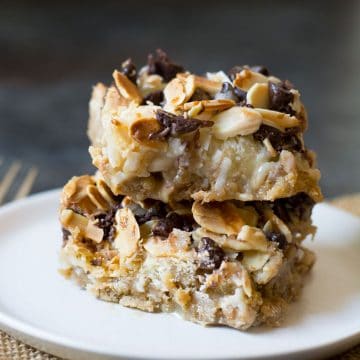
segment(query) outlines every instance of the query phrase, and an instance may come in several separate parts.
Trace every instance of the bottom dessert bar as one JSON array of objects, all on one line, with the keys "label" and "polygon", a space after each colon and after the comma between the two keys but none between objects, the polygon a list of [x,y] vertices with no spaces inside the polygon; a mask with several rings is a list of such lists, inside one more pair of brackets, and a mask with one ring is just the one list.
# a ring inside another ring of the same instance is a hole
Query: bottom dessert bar
[{"label": "bottom dessert bar", "polygon": [[160,311],[177,313],[188,320],[206,325],[221,324],[243,330],[261,324],[279,325],[288,304],[299,295],[305,277],[315,261],[314,253],[300,245],[305,236],[315,234],[315,228],[311,223],[311,213],[314,203],[305,193],[272,202],[263,201],[247,202],[231,201],[212,203],[189,202],[169,205],[153,200],[134,202],[128,197],[114,196],[100,175],[73,177],[64,188],[61,201],[60,218],[63,229],[64,239],[61,256],[64,266],[61,272],[101,299],[150,312]]}]

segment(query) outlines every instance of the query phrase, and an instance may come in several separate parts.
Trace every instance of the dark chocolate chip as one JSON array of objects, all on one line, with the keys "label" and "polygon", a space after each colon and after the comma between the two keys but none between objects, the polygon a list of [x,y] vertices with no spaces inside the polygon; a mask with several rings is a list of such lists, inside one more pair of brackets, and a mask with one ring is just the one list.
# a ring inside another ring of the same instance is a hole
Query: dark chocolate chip
[{"label": "dark chocolate chip", "polygon": [[270,231],[265,233],[266,236],[269,241],[275,242],[277,243],[279,248],[281,249],[285,249],[288,243],[287,242],[286,238],[283,234],[279,232]]},{"label": "dark chocolate chip", "polygon": [[161,105],[162,101],[164,100],[164,96],[163,91],[159,90],[161,91],[156,91],[149,94],[143,98],[142,106],[143,104],[144,106],[147,102],[148,101],[152,102],[155,105]]},{"label": "dark chocolate chip", "polygon": [[104,234],[103,236],[103,240],[113,241],[115,234],[114,219],[116,211],[122,207],[121,203],[119,202],[111,209],[108,212],[95,215],[94,217],[97,222],[96,224],[99,228],[103,229]]},{"label": "dark chocolate chip", "polygon": [[219,268],[223,260],[225,255],[223,250],[212,239],[207,237],[203,237],[200,241],[197,249],[199,262],[199,268],[205,270],[213,270]]},{"label": "dark chocolate chip", "polygon": [[245,67],[237,65],[233,67],[228,71],[228,75],[231,80],[234,80],[236,76],[236,74],[240,73],[244,68]]},{"label": "dark chocolate chip", "polygon": [[270,75],[269,71],[265,66],[259,65],[253,65],[255,66],[251,66],[250,69],[251,70],[254,72],[260,73],[261,74],[265,76],[269,76]]},{"label": "dark chocolate chip", "polygon": [[294,196],[287,198],[283,198],[275,200],[272,206],[275,214],[277,216],[282,220],[287,223],[294,221],[305,221],[309,219],[311,215],[312,209],[315,204],[314,200],[308,195],[304,193],[299,193]]},{"label": "dark chocolate chip", "polygon": [[131,59],[130,57],[129,59],[122,63],[121,68],[121,72],[130,80],[134,83],[136,84],[137,74],[136,66],[134,64]]},{"label": "dark chocolate chip", "polygon": [[174,228],[189,232],[193,230],[194,221],[191,215],[182,215],[172,212],[167,215],[164,219],[160,219],[156,224],[152,230],[153,235],[162,237],[167,238]]},{"label": "dark chocolate chip", "polygon": [[164,51],[160,49],[157,49],[155,55],[151,54],[148,57],[148,74],[157,74],[163,77],[166,82],[168,82],[175,77],[176,77],[177,73],[185,72],[183,67],[172,62]]},{"label": "dark chocolate chip", "polygon": [[269,102],[270,100],[269,109],[293,115],[297,113],[291,108],[290,103],[294,100],[294,95],[290,91],[289,82],[282,82],[278,84],[269,81]]},{"label": "dark chocolate chip", "polygon": [[234,91],[239,100],[240,105],[241,104],[245,104],[246,102],[246,98],[247,92],[237,87],[234,87]]},{"label": "dark chocolate chip", "polygon": [[149,139],[165,139],[171,136],[177,136],[192,132],[202,127],[208,127],[213,125],[213,121],[204,121],[196,119],[190,118],[186,118],[182,116],[172,114],[163,110],[158,110],[156,113],[156,117],[161,127],[161,129],[157,132],[150,134]]},{"label": "dark chocolate chip", "polygon": [[160,219],[165,217],[168,209],[166,204],[158,200],[148,199],[144,201],[144,207],[139,206],[141,205],[136,204],[130,208],[133,212],[138,224],[141,225],[148,221],[156,219]]},{"label": "dark chocolate chip", "polygon": [[303,146],[301,141],[297,135],[302,131],[297,127],[287,129],[283,132],[273,127],[266,125],[261,125],[259,129],[253,134],[255,140],[262,141],[268,138],[274,149],[279,152],[282,150],[296,151],[300,152],[303,151]]},{"label": "dark chocolate chip", "polygon": [[101,266],[102,264],[102,259],[100,258],[94,258],[92,259],[91,259],[90,263],[92,264],[90,265],[97,266]]},{"label": "dark chocolate chip", "polygon": [[62,228],[63,244],[63,246],[65,246],[71,234],[72,233],[68,230],[64,228]]},{"label": "dark chocolate chip", "polygon": [[235,101],[237,104],[240,100],[239,98],[236,94],[234,87],[228,82],[224,82],[220,91],[215,95],[215,99],[227,99]]}]

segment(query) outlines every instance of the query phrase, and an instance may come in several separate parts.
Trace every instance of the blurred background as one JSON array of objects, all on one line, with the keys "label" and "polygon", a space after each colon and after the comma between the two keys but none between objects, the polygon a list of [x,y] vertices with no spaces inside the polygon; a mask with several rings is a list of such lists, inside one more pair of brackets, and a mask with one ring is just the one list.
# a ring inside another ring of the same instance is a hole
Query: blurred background
[{"label": "blurred background", "polygon": [[130,55],[139,67],[146,62],[147,53],[160,46],[177,62],[194,71],[203,72],[230,68],[236,64],[264,64],[277,76],[290,80],[300,89],[309,114],[309,128],[305,139],[308,146],[317,152],[324,192],[327,197],[360,191],[360,96],[360,1],[200,1],[137,1],[129,2],[113,1],[62,1],[57,4],[47,1],[1,1],[0,22],[0,156],[3,160],[3,169],[15,159],[37,166],[40,172],[33,191],[39,191],[61,186],[73,175],[94,171],[87,151],[88,141],[86,136],[87,108],[92,85],[99,81],[110,83],[113,69]]}]

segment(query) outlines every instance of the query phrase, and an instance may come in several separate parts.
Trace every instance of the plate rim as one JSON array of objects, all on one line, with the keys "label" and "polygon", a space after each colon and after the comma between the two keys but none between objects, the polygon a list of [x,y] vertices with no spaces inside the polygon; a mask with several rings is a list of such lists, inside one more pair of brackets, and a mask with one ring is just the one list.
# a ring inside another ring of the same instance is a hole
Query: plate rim
[{"label": "plate rim", "polygon": [[[154,359],[154,357],[148,356],[139,356],[131,354],[119,353],[109,350],[93,346],[82,341],[74,341],[63,335],[55,334],[50,331],[44,330],[23,320],[19,320],[5,312],[0,308],[0,329],[6,333],[19,335],[20,340],[30,345],[36,347],[35,340],[39,343],[45,343],[51,347],[59,347],[65,351],[69,351],[96,356],[111,358],[117,358],[124,357],[130,359]],[[326,353],[331,354],[336,350],[342,351],[356,344],[360,341],[360,328],[358,331],[349,336],[345,335],[335,340],[321,342],[313,346],[294,349],[294,351],[287,352],[270,350],[266,356],[254,354],[246,357],[248,359],[254,360],[292,357],[305,356],[318,353],[322,355]],[[61,189],[57,188],[34,194],[26,198],[9,203],[0,208],[0,218],[5,215],[14,211],[20,211],[22,207],[30,206],[42,201],[51,201],[56,197],[60,199]],[[340,212],[360,222],[359,218],[345,211],[327,203],[321,203],[321,207],[329,208],[334,211]],[[200,356],[172,357],[157,354],[156,359],[204,359]],[[228,356],[223,359],[245,359],[246,358],[240,356]],[[206,359],[221,359],[217,356],[207,356]],[[51,350],[42,350],[52,353]]]}]

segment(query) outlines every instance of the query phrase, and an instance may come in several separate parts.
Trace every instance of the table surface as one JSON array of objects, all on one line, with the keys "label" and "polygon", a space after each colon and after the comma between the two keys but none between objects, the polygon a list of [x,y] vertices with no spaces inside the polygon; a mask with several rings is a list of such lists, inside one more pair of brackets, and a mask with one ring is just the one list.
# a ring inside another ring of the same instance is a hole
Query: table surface
[{"label": "table surface", "polygon": [[39,168],[41,175],[35,185],[35,192],[61,186],[73,175],[93,171],[87,151],[88,143],[85,132],[87,119],[87,105],[92,85],[99,81],[110,82],[113,68],[118,67],[121,61],[131,55],[139,66],[145,61],[147,53],[158,47],[165,48],[172,57],[192,70],[203,72],[207,70],[228,69],[235,64],[266,64],[273,73],[290,80],[300,89],[310,117],[310,127],[306,136],[307,145],[316,151],[323,176],[322,185],[326,197],[360,191],[359,141],[360,129],[359,115],[360,111],[358,70],[360,65],[360,1],[354,1],[246,1],[222,1],[220,9],[218,1],[157,1],[149,2],[144,1],[122,2],[87,2],[85,7],[78,1],[56,3],[41,1],[2,1],[0,20],[0,157],[5,158],[0,174],[13,159],[20,159]]}]

